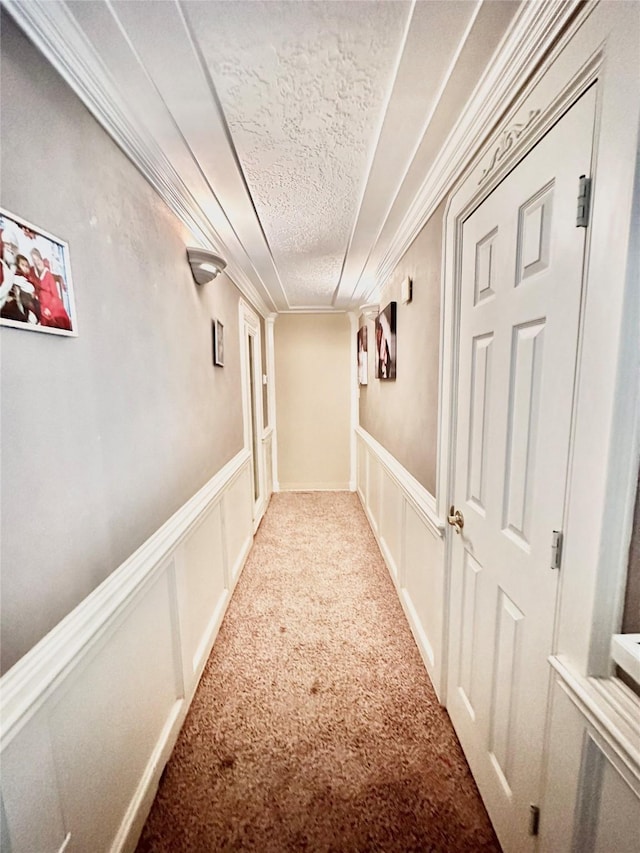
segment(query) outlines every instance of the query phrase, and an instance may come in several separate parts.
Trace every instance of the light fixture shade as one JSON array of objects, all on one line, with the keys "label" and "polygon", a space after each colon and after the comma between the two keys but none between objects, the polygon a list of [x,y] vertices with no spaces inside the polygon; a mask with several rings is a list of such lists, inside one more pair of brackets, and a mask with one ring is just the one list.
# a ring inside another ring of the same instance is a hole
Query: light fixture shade
[{"label": "light fixture shade", "polygon": [[203,285],[214,279],[226,266],[226,262],[221,258],[210,251],[201,248],[187,247],[187,256],[192,272],[194,279],[198,285]]}]

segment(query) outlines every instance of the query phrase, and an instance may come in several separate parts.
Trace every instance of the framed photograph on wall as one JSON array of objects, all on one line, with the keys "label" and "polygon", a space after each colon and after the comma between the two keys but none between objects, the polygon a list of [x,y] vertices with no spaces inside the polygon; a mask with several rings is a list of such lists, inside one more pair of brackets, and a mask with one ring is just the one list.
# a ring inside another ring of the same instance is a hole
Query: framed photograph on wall
[{"label": "framed photograph on wall", "polygon": [[376,378],[384,380],[394,380],[396,376],[396,316],[397,302],[391,302],[379,313],[375,323],[376,350],[375,354]]},{"label": "framed photograph on wall", "polygon": [[357,353],[358,375],[358,380],[360,385],[368,385],[368,330],[366,324],[357,331]]},{"label": "framed photograph on wall", "polygon": [[224,366],[224,339],[223,324],[217,319],[212,321],[213,354],[213,362],[215,366]]},{"label": "framed photograph on wall", "polygon": [[62,240],[0,207],[0,324],[22,329],[66,336],[77,336],[77,322],[72,282],[68,244]]}]

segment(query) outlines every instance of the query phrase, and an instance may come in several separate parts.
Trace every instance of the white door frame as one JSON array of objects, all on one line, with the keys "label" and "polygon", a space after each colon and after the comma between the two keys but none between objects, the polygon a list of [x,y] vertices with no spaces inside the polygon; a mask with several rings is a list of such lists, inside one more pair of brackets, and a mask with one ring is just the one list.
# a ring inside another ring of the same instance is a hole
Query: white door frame
[{"label": "white door frame", "polygon": [[268,383],[267,388],[268,421],[269,425],[268,430],[271,434],[271,456],[270,460],[272,487],[274,492],[279,492],[277,445],[277,418],[276,414],[275,359],[274,325],[277,318],[277,313],[272,313],[265,318],[266,334],[266,350]]},{"label": "white door frame", "polygon": [[[629,9],[617,3],[589,7],[565,36],[474,159],[451,198],[445,219],[442,298],[440,418],[437,487],[439,517],[445,518],[452,498],[457,388],[461,230],[464,218],[477,207],[582,93],[597,80],[598,96],[593,164],[594,195],[585,258],[585,285],[580,332],[581,336],[572,440],[573,456],[570,467],[559,613],[554,649],[581,675],[610,675],[609,642],[620,609],[626,575],[626,551],[631,529],[640,442],[638,381],[629,380],[629,366],[637,368],[638,287],[629,271],[631,258],[638,251],[640,239],[630,226],[636,169],[640,103],[634,28],[629,26]],[[448,618],[451,551],[449,534],[446,547],[447,613]],[[445,618],[443,649],[448,650],[449,619]]]},{"label": "white door frame", "polygon": [[[244,448],[252,455],[252,506],[253,528],[254,534],[265,512],[267,503],[266,488],[266,469],[263,438],[264,424],[262,394],[262,364],[261,329],[259,317],[244,300],[240,299],[239,306],[240,356],[242,396]],[[256,438],[256,458],[253,457],[253,438],[251,432],[251,387],[249,373],[248,348],[248,340],[250,336],[254,338],[253,379]],[[258,498],[254,499],[253,467],[255,464],[258,486]]]}]

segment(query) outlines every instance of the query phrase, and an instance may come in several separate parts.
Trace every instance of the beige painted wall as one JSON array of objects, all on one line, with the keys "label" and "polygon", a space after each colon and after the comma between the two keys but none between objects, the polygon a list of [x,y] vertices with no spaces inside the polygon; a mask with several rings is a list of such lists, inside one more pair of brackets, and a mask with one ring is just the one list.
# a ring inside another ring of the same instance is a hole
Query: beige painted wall
[{"label": "beige painted wall", "polygon": [[[0,330],[2,448],[1,589],[2,670],[9,668],[113,571],[243,447],[237,289],[224,274],[206,288],[195,287],[184,253],[192,237],[43,57],[3,13],[1,31],[2,119],[1,206],[68,241],[77,309],[79,337],[67,338],[5,327]],[[212,366],[211,320],[215,316],[225,324],[225,368]]]},{"label": "beige painted wall", "polygon": [[[368,321],[368,385],[360,387],[359,409],[360,425],[388,450],[419,482],[435,496],[437,439],[442,243],[444,201],[435,212],[401,260],[385,286],[380,301],[381,310],[391,301],[397,301],[397,376],[396,380],[382,381],[375,379],[375,338],[374,321]],[[413,301],[406,305],[401,304],[400,284],[408,275],[413,281]]]},{"label": "beige painted wall", "polygon": [[276,412],[279,484],[281,489],[348,489],[350,476],[350,324],[347,315],[317,315],[281,315],[276,319],[274,333],[276,385]]}]

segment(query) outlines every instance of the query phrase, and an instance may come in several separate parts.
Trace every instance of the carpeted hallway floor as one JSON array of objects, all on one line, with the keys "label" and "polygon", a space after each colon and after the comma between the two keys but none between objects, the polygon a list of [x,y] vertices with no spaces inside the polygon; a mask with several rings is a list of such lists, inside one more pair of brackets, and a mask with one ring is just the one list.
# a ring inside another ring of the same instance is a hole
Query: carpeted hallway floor
[{"label": "carpeted hallway floor", "polygon": [[348,493],[284,493],[274,495],[230,604],[192,706],[169,763],[138,847],[139,852],[163,851],[167,853],[247,850],[273,853],[292,851],[456,851],[487,853],[500,849],[446,713],[438,704],[386,568],[356,496]]}]

